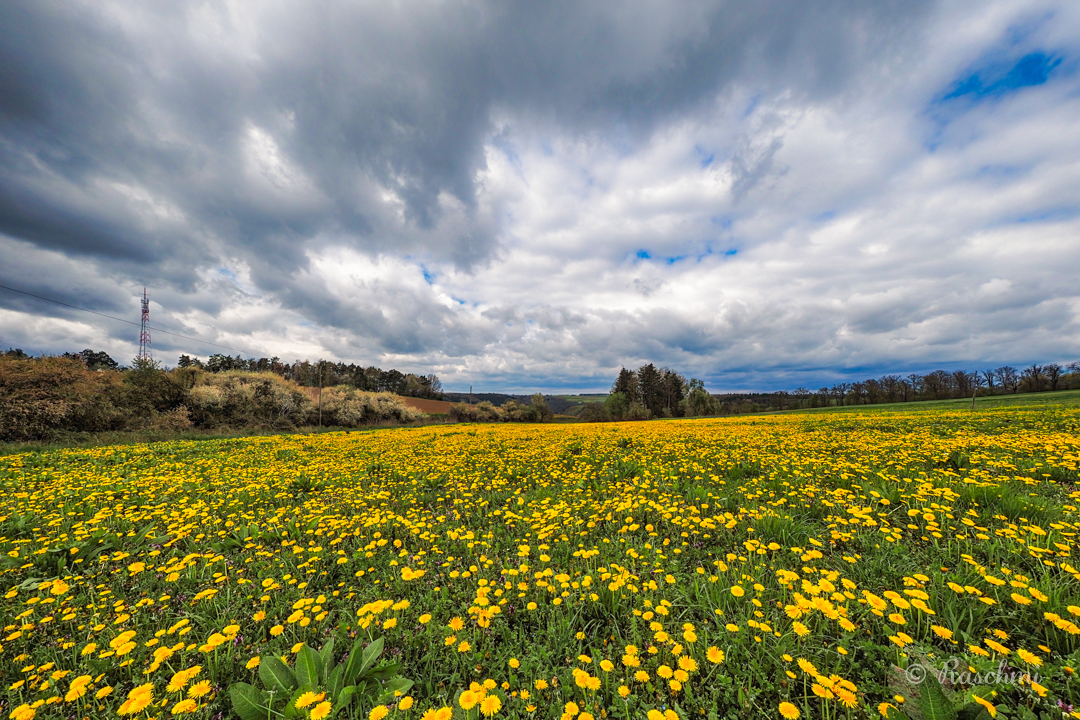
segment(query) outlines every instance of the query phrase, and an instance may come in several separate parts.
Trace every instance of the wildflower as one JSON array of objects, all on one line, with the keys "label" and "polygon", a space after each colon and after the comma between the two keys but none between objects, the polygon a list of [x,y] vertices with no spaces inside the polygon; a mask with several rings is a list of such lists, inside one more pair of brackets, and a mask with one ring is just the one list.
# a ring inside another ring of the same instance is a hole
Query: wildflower
[{"label": "wildflower", "polygon": [[983,706],[992,718],[996,717],[997,711],[996,707],[989,701],[977,695],[973,695],[972,698],[976,703]]},{"label": "wildflower", "polygon": [[153,702],[153,683],[148,683],[136,687],[129,692],[127,698],[118,711],[119,714],[124,715],[135,714],[139,713]]},{"label": "wildflower", "polygon": [[520,661],[515,658],[511,658],[508,662],[508,664],[511,668],[516,669],[520,667]]},{"label": "wildflower", "polygon": [[385,705],[376,705],[369,713],[368,720],[383,720],[389,713],[389,708]]},{"label": "wildflower", "polygon": [[36,714],[36,710],[28,704],[24,703],[14,709],[9,715],[10,720],[32,720]]},{"label": "wildflower", "polygon": [[320,700],[321,696],[314,692],[309,691],[300,695],[295,702],[295,707],[298,709],[302,709],[307,707]]},{"label": "wildflower", "polygon": [[1025,649],[1021,648],[1017,650],[1017,655],[1026,663],[1035,667],[1040,667],[1043,663],[1042,659],[1037,655]]},{"label": "wildflower", "polygon": [[405,696],[399,701],[397,706],[399,710],[407,710],[411,709],[414,703],[414,699],[410,696]]},{"label": "wildflower", "polygon": [[779,711],[782,717],[786,720],[795,720],[800,717],[800,712],[796,706],[789,702],[781,702],[779,706]]},{"label": "wildflower", "polygon": [[711,646],[707,651],[706,656],[709,662],[716,664],[722,663],[725,658],[724,652],[715,646]]},{"label": "wildflower", "polygon": [[[327,701],[322,701],[311,710],[309,716],[310,720],[323,720],[330,715],[332,708],[331,702]],[[383,707],[385,711],[385,706],[378,706]],[[380,717],[385,717],[385,714]]]},{"label": "wildflower", "polygon": [[427,624],[433,617],[429,614],[422,614],[417,620],[422,624]]},{"label": "wildflower", "polygon": [[489,717],[498,712],[502,705],[500,698],[496,695],[492,694],[483,699],[480,704],[480,711],[484,716]]},{"label": "wildflower", "polygon": [[465,690],[460,694],[458,701],[461,708],[467,711],[472,709],[477,704],[478,700],[476,693],[471,690]]},{"label": "wildflower", "polygon": [[195,712],[198,708],[197,702],[191,698],[187,698],[178,702],[171,708],[170,713],[175,716],[176,715],[186,714]]},{"label": "wildflower", "polygon": [[629,688],[624,685],[620,685],[617,691],[620,696],[625,699],[631,692]]},{"label": "wildflower", "polygon": [[258,667],[261,660],[260,656],[255,656],[247,662],[245,667],[250,670]]},{"label": "wildflower", "polygon": [[950,630],[941,626],[935,625],[931,625],[931,629],[935,635],[942,638],[946,640],[950,640],[954,633]]},{"label": "wildflower", "polygon": [[198,698],[202,697],[210,693],[212,689],[211,681],[207,680],[203,680],[191,686],[187,693],[189,697]]}]

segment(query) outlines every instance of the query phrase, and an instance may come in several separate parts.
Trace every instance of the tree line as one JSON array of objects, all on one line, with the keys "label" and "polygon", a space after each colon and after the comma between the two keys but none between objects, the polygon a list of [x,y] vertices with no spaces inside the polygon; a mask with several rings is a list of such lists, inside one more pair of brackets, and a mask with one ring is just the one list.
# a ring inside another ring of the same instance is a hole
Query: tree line
[{"label": "tree line", "polygon": [[283,362],[277,357],[253,359],[217,354],[211,355],[206,362],[186,355],[180,355],[178,368],[197,367],[213,373],[229,371],[270,372],[300,385],[309,387],[346,385],[365,392],[385,392],[405,396],[442,400],[443,396],[441,380],[435,374],[421,375],[405,373],[395,369],[383,370],[374,366],[366,367],[351,363],[299,360],[289,363]]},{"label": "tree line", "polygon": [[1041,392],[1080,388],[1080,361],[1064,365],[1054,362],[1039,365],[1035,363],[1021,370],[1010,365],[979,371],[939,370],[926,374],[890,375],[853,382],[841,382],[813,391],[802,387],[781,394],[786,396],[798,407],[818,407],[953,399],[1027,392]]},{"label": "tree line", "polygon": [[687,380],[685,376],[674,370],[648,363],[635,370],[622,368],[611,389],[609,396],[601,403],[589,403],[583,406],[578,415],[579,419],[590,422],[598,422],[618,420],[639,420],[660,417],[682,417],[720,414],[720,407],[716,398],[705,390],[703,381],[693,378]]},{"label": "tree line", "polygon": [[1020,368],[1005,366],[979,371],[939,370],[924,374],[890,375],[853,382],[842,382],[812,390],[802,387],[789,391],[713,394],[706,391],[702,381],[684,376],[676,371],[647,364],[636,370],[621,369],[605,402],[585,404],[577,415],[583,421],[639,420],[660,417],[683,417],[736,414],[822,407],[952,399],[1026,392],[1038,392],[1080,388],[1080,362],[1062,364],[1052,362]]}]

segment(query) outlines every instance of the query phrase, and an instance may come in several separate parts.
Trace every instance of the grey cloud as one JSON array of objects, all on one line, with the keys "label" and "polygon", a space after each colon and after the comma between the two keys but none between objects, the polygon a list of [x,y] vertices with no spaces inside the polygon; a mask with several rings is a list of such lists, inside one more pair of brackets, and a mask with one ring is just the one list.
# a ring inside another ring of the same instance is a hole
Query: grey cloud
[{"label": "grey cloud", "polygon": [[[210,3],[84,4],[21,0],[0,5],[0,234],[0,282],[24,283],[46,295],[117,313],[131,306],[135,286],[149,284],[164,310],[160,323],[225,344],[302,348],[368,362],[382,357],[511,386],[571,374],[596,379],[620,364],[653,361],[736,382],[760,382],[769,367],[783,380],[835,368],[989,355],[996,342],[1053,351],[1053,328],[1075,338],[1076,312],[1070,274],[1052,271],[1075,260],[1074,217],[1030,224],[1020,239],[1056,256],[1010,254],[1004,229],[1037,210],[1075,208],[1076,146],[1065,80],[1028,95],[1044,113],[1005,101],[955,117],[938,137],[919,112],[997,37],[978,38],[949,55],[928,44],[981,10],[932,2],[716,2],[367,4]],[[333,257],[344,251],[403,263],[387,271]],[[34,307],[0,293],[0,307],[30,312]],[[122,328],[103,332],[102,341],[121,348]],[[694,152],[700,142],[717,160],[707,168]],[[425,285],[411,266],[422,262],[434,271]],[[512,166],[513,181],[499,174],[500,154]],[[637,249],[652,251],[654,260],[634,264]],[[334,271],[351,263],[360,267],[346,279]],[[980,165],[1022,170],[979,174]],[[927,56],[950,71],[922,67]],[[688,285],[707,295],[689,302]]]}]

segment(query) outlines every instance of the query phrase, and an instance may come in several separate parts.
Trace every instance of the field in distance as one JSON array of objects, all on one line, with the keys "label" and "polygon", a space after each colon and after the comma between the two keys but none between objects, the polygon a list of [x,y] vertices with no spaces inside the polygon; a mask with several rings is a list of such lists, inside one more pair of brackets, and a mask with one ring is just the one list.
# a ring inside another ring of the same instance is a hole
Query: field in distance
[{"label": "field in distance", "polygon": [[[612,424],[452,425],[59,450],[0,457],[0,611],[8,623],[1,638],[4,717],[218,716],[324,718],[595,718],[900,717],[898,708],[927,717],[977,717],[987,705],[1007,717],[1061,717],[1063,707],[1080,706],[1080,571],[1074,566],[1079,528],[1080,405],[941,410],[919,405],[909,411],[808,413]],[[935,679],[943,668],[980,673],[980,682],[949,677],[944,690]]]},{"label": "field in distance", "polygon": [[[972,406],[972,398],[922,401],[900,403],[889,403],[789,410],[784,413],[823,413],[908,412],[917,411],[970,410]],[[1008,394],[976,397],[974,405],[976,410],[1013,407],[1063,406],[1074,407],[1080,406],[1080,390],[1066,390],[1050,392]]]}]

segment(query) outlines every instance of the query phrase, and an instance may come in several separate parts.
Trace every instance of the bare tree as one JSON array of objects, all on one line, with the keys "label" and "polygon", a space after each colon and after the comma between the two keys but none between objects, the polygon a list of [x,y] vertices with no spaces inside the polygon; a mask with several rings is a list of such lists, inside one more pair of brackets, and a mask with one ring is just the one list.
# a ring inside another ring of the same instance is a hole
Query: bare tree
[{"label": "bare tree", "polygon": [[986,370],[981,373],[990,395],[994,394],[996,375],[996,371],[992,370]]},{"label": "bare tree", "polygon": [[882,377],[879,382],[888,402],[895,402],[901,386],[902,381],[900,377],[895,375],[888,375]]},{"label": "bare tree", "polygon": [[1010,366],[1003,366],[996,369],[995,372],[1002,386],[1006,392],[1017,393],[1019,384],[1019,376],[1016,369]]},{"label": "bare tree", "polygon": [[[913,373],[908,375],[907,379],[911,387],[911,400],[917,400],[919,393],[924,389],[923,376]],[[907,399],[905,395],[905,400]]]},{"label": "bare tree", "polygon": [[1050,384],[1050,389],[1055,392],[1058,388],[1058,385],[1063,368],[1057,363],[1050,363],[1042,367]]},{"label": "bare tree", "polygon": [[1037,364],[1033,364],[1032,366],[1024,370],[1021,377],[1027,386],[1029,391],[1034,392],[1038,392],[1042,390],[1042,386],[1043,368]]},{"label": "bare tree", "polygon": [[835,399],[837,406],[842,406],[850,385],[847,383],[837,383],[829,390]]},{"label": "bare tree", "polygon": [[899,382],[899,390],[901,394],[903,402],[907,402],[910,400],[914,400],[914,389],[912,383],[908,380],[901,379]]}]

